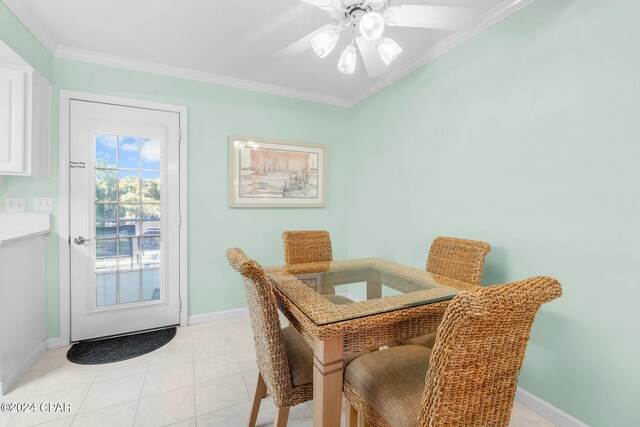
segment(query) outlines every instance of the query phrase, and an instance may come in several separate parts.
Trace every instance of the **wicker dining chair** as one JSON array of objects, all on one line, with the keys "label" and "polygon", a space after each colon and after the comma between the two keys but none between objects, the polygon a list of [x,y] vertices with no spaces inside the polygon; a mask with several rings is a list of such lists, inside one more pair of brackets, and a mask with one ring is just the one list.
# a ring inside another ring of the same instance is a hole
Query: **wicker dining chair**
[{"label": "wicker dining chair", "polygon": [[401,346],[363,355],[346,368],[344,389],[349,405],[350,420],[355,420],[354,414],[359,413],[373,426],[392,426],[396,427],[417,426],[457,426],[508,426],[517,384],[517,377],[522,365],[531,328],[536,314],[541,305],[561,296],[562,291],[559,281],[549,277],[537,277],[518,282],[497,286],[487,287],[461,293],[449,305],[437,332],[437,339],[433,350],[420,346]]},{"label": "wicker dining chair", "polygon": [[278,410],[274,426],[279,427],[286,426],[290,407],[313,399],[313,350],[293,326],[281,328],[275,297],[263,268],[256,262],[246,256],[242,250],[232,247],[226,253],[229,264],[242,275],[247,297],[256,352],[256,358],[259,374],[248,426],[253,427],[255,425],[261,401],[269,391]]},{"label": "wicker dining chair", "polygon": [[[302,230],[298,231],[284,231],[282,234],[284,250],[284,258],[286,264],[296,264],[320,262],[330,262],[333,260],[332,251],[332,245],[329,232],[322,230]],[[335,304],[346,304],[354,302],[345,296],[328,294],[324,296],[331,302]]]},{"label": "wicker dining chair", "polygon": [[316,262],[329,262],[333,260],[331,239],[329,233],[323,230],[301,230],[299,231],[284,231],[282,235],[284,247],[284,258],[286,264],[298,264]]},{"label": "wicker dining chair", "polygon": [[[482,275],[484,271],[485,258],[491,249],[490,244],[486,242],[447,237],[437,237],[433,242],[430,249],[427,262],[426,270],[431,273],[447,277],[480,286]],[[403,340],[401,344],[421,345],[432,349],[435,342],[435,333],[430,333],[419,337]]]},{"label": "wicker dining chair", "polygon": [[480,286],[481,279],[484,269],[485,258],[490,250],[490,244],[486,242],[447,237],[437,237],[433,242],[430,249],[427,262],[426,270],[431,273],[451,278]]}]

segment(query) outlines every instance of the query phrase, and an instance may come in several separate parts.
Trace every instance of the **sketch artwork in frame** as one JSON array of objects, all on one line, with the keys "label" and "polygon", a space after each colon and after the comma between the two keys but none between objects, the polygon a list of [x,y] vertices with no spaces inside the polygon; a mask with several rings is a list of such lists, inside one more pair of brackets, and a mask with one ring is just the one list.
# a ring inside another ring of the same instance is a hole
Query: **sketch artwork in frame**
[{"label": "sketch artwork in frame", "polygon": [[229,140],[229,206],[234,207],[324,207],[326,198],[325,181],[325,157],[326,149],[325,145],[281,141],[247,137],[231,136]]}]

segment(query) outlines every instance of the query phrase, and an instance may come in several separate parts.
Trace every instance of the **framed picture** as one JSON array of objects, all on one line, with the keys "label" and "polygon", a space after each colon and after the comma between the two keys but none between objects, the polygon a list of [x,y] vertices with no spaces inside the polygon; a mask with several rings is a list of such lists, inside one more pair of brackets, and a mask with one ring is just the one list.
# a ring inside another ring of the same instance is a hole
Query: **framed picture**
[{"label": "framed picture", "polygon": [[280,141],[238,136],[230,136],[229,141],[229,206],[234,207],[324,207],[326,198],[325,181],[325,157],[326,147],[322,145]]}]

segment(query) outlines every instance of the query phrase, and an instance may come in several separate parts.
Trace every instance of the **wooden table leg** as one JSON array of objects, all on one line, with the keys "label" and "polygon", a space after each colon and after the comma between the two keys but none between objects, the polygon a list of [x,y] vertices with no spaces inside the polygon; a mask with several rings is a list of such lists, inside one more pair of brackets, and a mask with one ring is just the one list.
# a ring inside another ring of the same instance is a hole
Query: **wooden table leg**
[{"label": "wooden table leg", "polygon": [[346,414],[345,425],[347,427],[358,427],[358,414],[354,406],[347,402],[348,407],[347,408]]},{"label": "wooden table leg", "polygon": [[341,421],[342,388],[343,384],[343,336],[336,336],[324,341],[315,340],[314,345],[313,397],[313,413],[314,427],[340,427]]},{"label": "wooden table leg", "polygon": [[379,281],[369,280],[367,282],[367,300],[379,298],[383,297],[382,296],[382,285]]}]

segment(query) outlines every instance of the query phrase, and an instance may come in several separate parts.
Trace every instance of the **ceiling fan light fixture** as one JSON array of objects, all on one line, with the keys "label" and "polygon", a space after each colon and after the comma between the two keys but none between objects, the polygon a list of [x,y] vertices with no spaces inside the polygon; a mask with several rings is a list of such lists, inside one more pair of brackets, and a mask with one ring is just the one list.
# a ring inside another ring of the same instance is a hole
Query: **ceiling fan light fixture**
[{"label": "ceiling fan light fixture", "polygon": [[338,69],[341,73],[346,74],[353,74],[356,68],[357,58],[355,46],[354,47],[352,44],[347,46],[341,55],[338,64]]},{"label": "ceiling fan light fixture", "polygon": [[368,12],[362,16],[359,25],[359,29],[362,36],[369,40],[375,40],[379,38],[382,34],[384,30],[384,25],[385,25],[383,17],[379,13],[375,12]]},{"label": "ceiling fan light fixture", "polygon": [[332,28],[326,28],[312,37],[311,44],[312,48],[317,55],[321,58],[326,57],[334,48],[339,38],[339,34]]},{"label": "ceiling fan light fixture", "polygon": [[383,61],[387,65],[389,65],[402,53],[403,49],[393,40],[385,36],[378,42],[377,47],[379,53]]}]

